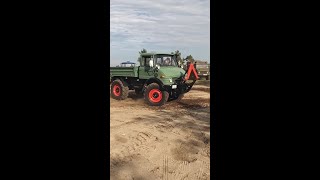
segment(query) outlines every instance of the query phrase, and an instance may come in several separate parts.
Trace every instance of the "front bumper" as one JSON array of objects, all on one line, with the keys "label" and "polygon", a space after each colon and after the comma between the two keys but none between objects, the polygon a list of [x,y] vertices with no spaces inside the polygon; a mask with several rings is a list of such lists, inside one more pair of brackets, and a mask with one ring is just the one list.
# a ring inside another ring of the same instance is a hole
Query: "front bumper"
[{"label": "front bumper", "polygon": [[178,94],[185,93],[189,92],[193,85],[195,81],[191,83],[175,82],[173,84],[169,85],[164,85],[164,89],[169,92],[178,93]]}]

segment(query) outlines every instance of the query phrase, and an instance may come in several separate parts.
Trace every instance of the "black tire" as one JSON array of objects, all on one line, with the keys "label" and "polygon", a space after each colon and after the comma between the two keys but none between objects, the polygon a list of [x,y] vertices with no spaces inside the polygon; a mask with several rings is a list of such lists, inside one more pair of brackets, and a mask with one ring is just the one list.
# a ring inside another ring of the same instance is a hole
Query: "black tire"
[{"label": "black tire", "polygon": [[183,93],[181,94],[180,94],[176,100],[177,101],[181,101],[184,96],[184,93]]},{"label": "black tire", "polygon": [[145,91],[144,92],[144,99],[147,104],[151,106],[160,106],[164,105],[167,101],[169,97],[169,93],[167,91],[161,90],[158,84],[156,83],[152,83],[147,86]]},{"label": "black tire", "polygon": [[165,102],[168,102],[169,98],[169,93],[167,91],[163,91],[163,92],[165,95]]},{"label": "black tire", "polygon": [[114,80],[111,85],[111,97],[118,100],[123,100],[127,98],[128,96],[129,91],[129,87],[128,87],[127,83],[120,81],[122,80],[116,79],[118,80]]},{"label": "black tire", "polygon": [[184,96],[184,93],[180,94],[178,96],[170,97],[170,101],[179,101],[177,102],[181,101]]}]

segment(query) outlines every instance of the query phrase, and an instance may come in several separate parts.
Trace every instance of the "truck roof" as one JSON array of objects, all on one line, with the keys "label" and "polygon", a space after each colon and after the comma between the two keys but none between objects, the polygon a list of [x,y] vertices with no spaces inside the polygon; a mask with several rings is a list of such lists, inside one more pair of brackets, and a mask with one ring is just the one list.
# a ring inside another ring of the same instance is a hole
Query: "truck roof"
[{"label": "truck roof", "polygon": [[174,55],[170,53],[154,52],[149,52],[151,53],[141,53],[142,56],[157,55],[159,54],[164,55]]}]

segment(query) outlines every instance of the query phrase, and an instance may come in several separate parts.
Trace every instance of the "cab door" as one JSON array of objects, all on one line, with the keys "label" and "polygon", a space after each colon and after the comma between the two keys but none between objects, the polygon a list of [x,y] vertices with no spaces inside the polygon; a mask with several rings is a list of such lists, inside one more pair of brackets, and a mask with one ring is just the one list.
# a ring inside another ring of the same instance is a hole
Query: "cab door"
[{"label": "cab door", "polygon": [[140,57],[142,58],[142,62],[144,62],[140,65],[139,70],[139,79],[148,79],[154,77],[154,72],[153,68],[150,67],[149,62],[152,58],[154,60],[153,56],[142,56],[144,57]]}]

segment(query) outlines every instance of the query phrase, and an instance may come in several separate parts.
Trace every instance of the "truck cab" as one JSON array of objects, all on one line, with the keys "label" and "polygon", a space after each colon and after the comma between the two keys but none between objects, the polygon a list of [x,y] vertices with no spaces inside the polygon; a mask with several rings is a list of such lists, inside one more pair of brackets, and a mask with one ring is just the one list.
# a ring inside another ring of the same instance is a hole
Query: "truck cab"
[{"label": "truck cab", "polygon": [[142,53],[140,56],[139,79],[146,79],[155,78],[159,80],[165,86],[171,86],[175,84],[175,80],[184,76],[185,75],[185,71],[181,68],[178,65],[176,58],[173,54],[159,53]]}]

